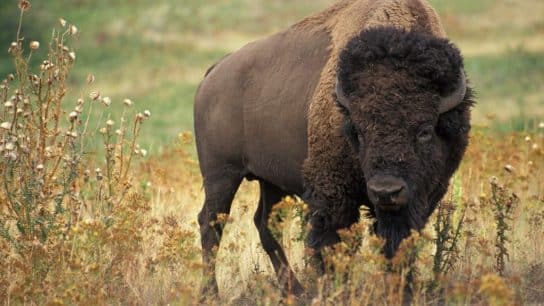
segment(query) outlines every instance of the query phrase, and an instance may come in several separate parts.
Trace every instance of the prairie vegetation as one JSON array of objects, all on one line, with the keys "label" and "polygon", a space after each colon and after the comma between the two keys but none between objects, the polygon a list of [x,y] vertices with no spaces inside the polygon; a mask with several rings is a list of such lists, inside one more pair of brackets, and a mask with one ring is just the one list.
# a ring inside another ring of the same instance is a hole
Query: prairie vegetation
[{"label": "prairie vegetation", "polygon": [[[206,68],[223,55],[256,38],[282,28],[308,14],[328,5],[333,1],[183,1],[183,5],[169,0],[158,4],[147,1],[35,1],[30,4],[25,0],[0,3],[2,21],[6,25],[0,35],[5,52],[0,58],[0,278],[0,300],[7,304],[197,304],[202,269],[196,216],[204,199],[190,131],[192,124],[192,95]],[[369,225],[364,220],[350,231],[343,232],[343,244],[326,259],[336,266],[335,272],[320,280],[304,267],[304,204],[290,197],[279,203],[270,221],[300,279],[311,292],[311,304],[398,304],[402,296],[402,276],[412,271],[416,274],[414,296],[416,304],[491,305],[535,304],[544,303],[544,179],[544,24],[539,13],[544,7],[535,1],[433,1],[450,35],[465,54],[467,72],[478,94],[470,147],[446,197],[425,230],[406,241],[399,255],[389,264],[379,254],[381,241],[367,233]],[[294,304],[302,301],[281,297],[269,259],[262,249],[252,219],[258,200],[258,187],[246,181],[238,191],[230,216],[221,220],[227,224],[217,259],[221,298],[207,301],[212,304]],[[406,257],[416,255],[416,267],[406,267]],[[362,247],[350,255],[350,246],[362,240]]]}]

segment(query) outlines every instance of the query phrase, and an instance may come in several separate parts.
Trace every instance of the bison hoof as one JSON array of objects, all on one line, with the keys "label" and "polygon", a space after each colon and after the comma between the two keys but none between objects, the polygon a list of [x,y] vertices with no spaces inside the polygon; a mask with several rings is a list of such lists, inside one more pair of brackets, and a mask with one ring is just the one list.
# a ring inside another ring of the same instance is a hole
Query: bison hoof
[{"label": "bison hoof", "polygon": [[303,295],[305,291],[301,284],[297,281],[295,281],[293,285],[291,287],[290,294],[292,294],[298,297]]},{"label": "bison hoof", "polygon": [[204,304],[208,301],[216,300],[218,296],[218,287],[216,281],[210,281],[201,288],[200,292],[199,303]]}]

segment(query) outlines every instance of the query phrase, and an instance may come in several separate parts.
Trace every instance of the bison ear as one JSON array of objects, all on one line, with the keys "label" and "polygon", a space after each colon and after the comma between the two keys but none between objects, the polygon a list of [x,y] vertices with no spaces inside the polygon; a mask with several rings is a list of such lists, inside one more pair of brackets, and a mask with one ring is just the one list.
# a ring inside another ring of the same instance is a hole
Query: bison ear
[{"label": "bison ear", "polygon": [[454,108],[462,102],[465,96],[467,89],[467,84],[465,74],[463,70],[464,69],[460,69],[459,75],[456,88],[453,93],[447,96],[441,98],[439,106],[439,113],[442,114],[447,112]]},{"label": "bison ear", "polygon": [[337,78],[336,82],[335,91],[336,95],[336,99],[339,105],[346,109],[349,109],[349,101],[344,92],[341,85],[340,86],[340,82]]},{"label": "bison ear", "polygon": [[475,103],[472,89],[467,84],[465,97],[463,99],[460,105],[457,106],[455,111],[450,111],[440,115],[437,126],[437,134],[449,140],[456,139],[462,139],[466,138],[470,129],[470,112],[471,108]]}]

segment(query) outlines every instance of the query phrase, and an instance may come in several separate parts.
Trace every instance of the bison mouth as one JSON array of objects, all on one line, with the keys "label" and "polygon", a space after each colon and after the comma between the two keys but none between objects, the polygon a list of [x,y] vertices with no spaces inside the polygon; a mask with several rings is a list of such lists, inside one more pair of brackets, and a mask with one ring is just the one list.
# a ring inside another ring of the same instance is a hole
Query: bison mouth
[{"label": "bison mouth", "polygon": [[397,205],[389,203],[385,204],[380,204],[376,205],[377,209],[383,212],[389,213],[398,212],[402,209],[403,206],[401,205]]}]

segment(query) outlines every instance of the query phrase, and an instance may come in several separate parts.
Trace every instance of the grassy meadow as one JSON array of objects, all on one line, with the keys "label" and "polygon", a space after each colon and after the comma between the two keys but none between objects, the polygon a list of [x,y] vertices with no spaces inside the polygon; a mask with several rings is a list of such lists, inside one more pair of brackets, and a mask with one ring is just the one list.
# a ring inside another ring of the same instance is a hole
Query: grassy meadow
[{"label": "grassy meadow", "polygon": [[[19,44],[15,44],[22,1],[8,0],[0,2],[0,70],[2,109],[0,115],[0,300],[4,305],[35,304],[156,304],[197,305],[202,270],[197,215],[203,202],[203,190],[191,134],[193,95],[207,68],[224,55],[251,41],[285,28],[305,16],[329,6],[334,0],[229,0],[117,0],[34,0],[24,13]],[[464,53],[467,73],[478,97],[473,113],[473,128],[470,147],[446,197],[423,233],[408,241],[393,265],[396,273],[385,273],[385,262],[378,253],[380,241],[366,234],[368,224],[363,220],[352,233],[344,233],[345,243],[329,258],[336,266],[336,273],[318,281],[305,269],[300,212],[305,206],[295,199],[284,199],[277,211],[284,219],[276,226],[292,266],[313,297],[306,304],[390,305],[400,303],[402,278],[397,276],[407,271],[403,257],[409,248],[418,250],[415,304],[482,305],[519,305],[544,303],[544,131],[544,1],[432,0],[450,37]],[[207,304],[257,305],[293,304],[305,302],[281,296],[270,261],[261,246],[252,218],[258,202],[257,183],[244,182],[237,194],[226,225],[217,265],[220,299],[207,300]],[[345,257],[351,242],[363,236],[363,247],[350,258]],[[38,48],[28,45],[33,40],[41,42]]]}]

